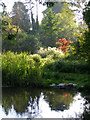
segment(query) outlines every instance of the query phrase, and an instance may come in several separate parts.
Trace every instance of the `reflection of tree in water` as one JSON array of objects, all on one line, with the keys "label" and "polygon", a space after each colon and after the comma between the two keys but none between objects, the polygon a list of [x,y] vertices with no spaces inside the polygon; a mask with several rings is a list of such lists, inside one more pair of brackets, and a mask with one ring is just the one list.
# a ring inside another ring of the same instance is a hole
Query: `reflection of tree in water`
[{"label": "reflection of tree in water", "polygon": [[26,89],[27,90],[23,89],[19,89],[19,90],[15,88],[14,89],[10,88],[6,88],[8,89],[3,89],[2,98],[2,106],[5,110],[6,114],[8,114],[8,110],[12,108],[12,104],[13,105],[16,112],[20,114],[25,113],[23,112],[28,112],[28,106],[32,107],[31,108],[31,110],[29,112],[30,114],[33,113],[35,114],[35,110],[34,112],[36,106],[38,106],[39,96],[40,98],[40,92],[41,94],[40,90]]},{"label": "reflection of tree in water", "polygon": [[85,105],[84,103],[85,107],[84,111],[82,115],[83,116],[81,116],[83,120],[89,120],[90,118],[90,89],[84,89],[86,90],[82,91],[82,98],[83,96],[86,100]]},{"label": "reflection of tree in water", "polygon": [[41,91],[40,89],[34,89],[36,88],[32,89],[30,88],[24,89],[22,89],[18,88],[20,89],[13,88],[15,89],[10,88],[6,88],[5,90],[5,88],[1,91],[3,92],[2,97],[3,95],[2,100],[2,105],[6,113],[8,114],[9,110],[13,109],[12,108],[12,104],[13,105],[15,110],[17,114],[21,114],[22,115],[23,113],[27,113],[28,115],[28,117],[34,117],[38,115],[39,111],[39,99],[40,99],[42,95],[41,95],[43,92],[44,98],[47,102],[48,100],[49,105],[51,108],[51,109],[56,111],[58,110],[62,110],[62,111],[66,109],[68,109],[68,108],[70,104],[73,100],[73,97],[75,93],[73,91],[72,93],[65,90],[66,91],[61,91],[60,89],[56,90],[45,89]]},{"label": "reflection of tree in water", "polygon": [[74,92],[64,91],[59,90],[59,92],[57,92],[50,90],[52,91],[47,91],[45,94],[45,98],[49,103],[49,107],[50,105],[51,109],[56,111],[61,110],[62,111],[68,109],[71,102],[72,103],[73,102],[73,98],[75,94]]}]

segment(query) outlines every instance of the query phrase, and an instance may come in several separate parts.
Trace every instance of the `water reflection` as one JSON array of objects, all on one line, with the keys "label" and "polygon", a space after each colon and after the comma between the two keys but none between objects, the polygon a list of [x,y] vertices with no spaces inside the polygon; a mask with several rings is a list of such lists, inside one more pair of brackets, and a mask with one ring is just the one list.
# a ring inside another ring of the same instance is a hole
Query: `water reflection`
[{"label": "water reflection", "polygon": [[30,88],[26,89],[17,89],[7,88],[3,88],[2,92],[2,109],[0,109],[1,117],[2,118],[37,118],[77,118],[81,116],[83,114],[85,106],[84,104],[86,100],[81,96],[81,94],[74,91],[64,91],[59,89],[55,90],[48,90],[46,89],[42,90],[38,89],[34,89],[34,90]]},{"label": "water reflection", "polygon": [[69,108],[69,104],[72,103],[74,94],[73,92],[71,93],[67,91],[62,92],[64,91],[60,92],[60,90],[58,94],[58,92],[55,92],[47,91],[47,93],[45,93],[45,98],[48,102],[49,100],[49,106],[50,106],[52,110],[58,111],[59,110],[64,111],[64,110]]}]

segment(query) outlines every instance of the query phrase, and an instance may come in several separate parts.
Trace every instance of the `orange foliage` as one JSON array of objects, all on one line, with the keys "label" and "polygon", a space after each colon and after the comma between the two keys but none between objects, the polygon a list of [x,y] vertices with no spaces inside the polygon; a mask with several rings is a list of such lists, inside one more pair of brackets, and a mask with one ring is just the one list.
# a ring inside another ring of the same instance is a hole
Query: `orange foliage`
[{"label": "orange foliage", "polygon": [[64,98],[68,96],[68,94],[66,93],[62,96],[64,96]]},{"label": "orange foliage", "polygon": [[61,39],[59,39],[56,43],[56,44],[60,44],[60,46],[56,49],[62,49],[65,54],[68,49],[69,48],[67,48],[70,43],[72,43],[70,40],[68,41],[64,38]]}]

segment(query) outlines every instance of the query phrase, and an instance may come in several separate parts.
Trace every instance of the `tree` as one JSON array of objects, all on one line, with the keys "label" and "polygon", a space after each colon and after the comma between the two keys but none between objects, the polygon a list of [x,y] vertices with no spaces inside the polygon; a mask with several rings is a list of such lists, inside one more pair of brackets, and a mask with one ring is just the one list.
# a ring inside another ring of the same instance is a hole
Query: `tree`
[{"label": "tree", "polygon": [[[69,4],[65,3],[59,3],[59,7],[56,2],[55,6],[51,7],[53,8],[48,8],[42,13],[44,13],[44,17],[42,21],[42,27],[44,31],[44,34],[42,40],[46,46],[46,42],[47,43],[48,43],[47,45],[52,46],[56,46],[55,43],[57,40],[57,39],[61,38],[65,38],[69,40],[75,41],[76,39],[75,35],[73,34],[76,32],[78,32],[78,25],[77,27],[75,20],[74,22],[74,17],[75,17],[73,13],[72,14],[72,10],[69,8]],[[59,8],[61,4],[62,6],[63,4],[63,7]],[[57,6],[57,9],[60,9],[58,10],[56,10],[56,9]]]},{"label": "tree", "polygon": [[5,19],[4,18],[9,15],[8,14],[6,11],[6,7],[4,3],[2,3],[0,4],[2,7],[2,12],[0,14],[1,19],[0,20],[1,25],[0,28],[2,32],[2,36],[5,31],[6,26],[8,25],[8,21]]},{"label": "tree", "polygon": [[88,26],[88,27],[90,31],[90,1],[89,1],[85,8],[83,12],[83,18]]},{"label": "tree", "polygon": [[[2,6],[2,12],[0,12],[0,52],[2,52],[2,26],[6,26],[8,24],[7,21],[2,20],[2,17],[7,14],[6,9],[5,11],[6,6],[3,2],[1,3],[0,4],[0,9]],[[0,62],[1,64],[1,59]],[[0,54],[0,56],[1,56],[1,55]],[[1,68],[1,65],[0,67]],[[0,70],[1,72],[1,69]]]},{"label": "tree", "polygon": [[59,39],[56,43],[56,44],[60,44],[60,46],[56,49],[63,50],[64,53],[66,53],[68,49],[68,45],[73,42],[69,41],[71,40],[67,41],[64,37],[63,39]]},{"label": "tree", "polygon": [[39,28],[38,15],[38,0],[36,0],[36,30],[40,29]]},{"label": "tree", "polygon": [[51,7],[48,7],[47,9],[43,11],[43,14],[46,14],[51,8],[52,10],[54,13],[55,14],[60,13],[61,10],[63,10],[66,4],[67,3],[61,2],[57,2],[59,3],[53,3],[55,4]]},{"label": "tree", "polygon": [[[89,63],[90,61],[90,1],[89,1],[85,8],[83,12],[83,18],[88,26],[88,28],[84,33],[82,37],[82,39],[83,41],[79,41],[83,44],[81,44],[82,52],[82,56],[86,58],[88,61]],[[85,40],[83,40],[83,39],[84,39]]]},{"label": "tree", "polygon": [[3,24],[2,27],[2,36],[3,40],[2,43],[2,48],[6,50],[10,50],[11,47],[14,46],[17,48],[18,48],[18,45],[19,39],[17,38],[18,34],[22,32],[20,28],[18,27],[20,26],[11,25],[12,19],[12,17],[11,19],[8,13],[7,15],[2,17]]},{"label": "tree", "polygon": [[68,0],[68,2],[74,14],[76,14],[76,18],[74,19],[78,20],[78,24],[83,23],[83,17],[82,12],[83,14],[83,9],[88,0],[75,0],[71,1],[73,0],[70,1]]},{"label": "tree", "polygon": [[74,33],[78,32],[78,27],[75,22],[74,19],[75,15],[74,17],[74,13],[73,15],[72,12],[68,7],[68,6],[62,10],[61,11],[61,12],[56,14],[54,19],[56,20],[54,21],[58,21],[57,22],[55,26],[55,29],[57,29],[58,40],[60,38],[64,38],[64,37],[69,40],[74,41],[76,40],[76,36],[75,38]]},{"label": "tree", "polygon": [[20,27],[21,30],[22,28],[25,32],[29,32],[31,24],[30,23],[29,14],[28,16],[28,11],[22,2],[15,2],[12,10],[12,24]]},{"label": "tree", "polygon": [[24,51],[22,52],[27,51],[32,53],[36,53],[37,51],[40,47],[39,37],[38,34],[33,35],[29,34],[24,37],[20,39],[22,39],[20,43],[19,42],[20,51]]},{"label": "tree", "polygon": [[88,3],[83,11],[83,18],[86,23],[88,27],[87,28],[83,28],[81,29],[81,33],[76,35],[78,36],[77,37],[78,41],[77,46],[75,44],[76,53],[83,59],[89,62],[90,62],[90,20],[89,16],[90,10],[89,5],[90,7],[90,2],[88,2]]},{"label": "tree", "polygon": [[[39,30],[39,26],[38,15],[38,5],[39,1],[37,0],[32,1],[34,0],[27,0],[27,2],[23,3],[28,6],[28,8],[30,16],[31,20],[30,18],[31,22],[31,26],[32,30],[30,32],[34,34],[37,34],[35,33]],[[36,17],[35,15],[36,18],[32,17],[34,16],[33,10],[34,10],[35,7],[36,9],[36,11],[34,11],[36,13]],[[36,4],[36,7],[35,6]]]},{"label": "tree", "polygon": [[53,2],[48,0],[48,1],[43,0],[39,0],[39,4],[45,5],[49,8],[53,6],[54,6],[55,3],[57,3],[57,2]]},{"label": "tree", "polygon": [[[41,26],[43,30],[43,37],[41,41],[43,41],[43,44],[45,46],[52,46],[50,47],[55,46],[56,38],[56,31],[55,33],[56,29],[55,31],[54,27],[56,23],[56,21],[54,21],[55,14],[54,16],[52,9],[48,9],[50,10],[45,14],[44,15],[44,19],[42,21],[42,25]],[[43,39],[44,39],[45,40],[43,40]]]}]

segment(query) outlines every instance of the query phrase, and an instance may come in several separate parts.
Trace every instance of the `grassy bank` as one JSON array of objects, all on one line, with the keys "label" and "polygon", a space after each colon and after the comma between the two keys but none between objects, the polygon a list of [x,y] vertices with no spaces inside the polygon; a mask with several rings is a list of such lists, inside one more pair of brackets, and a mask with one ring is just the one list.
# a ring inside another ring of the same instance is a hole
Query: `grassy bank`
[{"label": "grassy bank", "polygon": [[2,80],[3,86],[28,86],[45,87],[50,87],[48,86],[52,83],[58,84],[63,82],[66,83],[74,83],[78,84],[78,88],[80,88],[82,86],[89,86],[89,82],[90,83],[88,79],[90,77],[88,73],[88,64],[82,61],[76,60],[72,60],[69,58],[65,58],[65,56],[59,51],[54,50],[56,49],[50,49],[50,48],[47,50],[43,50],[38,52],[38,54],[29,54],[25,52],[23,53],[18,54],[13,52],[6,52],[2,54],[2,72],[3,82]]}]

